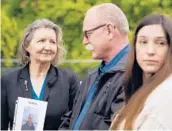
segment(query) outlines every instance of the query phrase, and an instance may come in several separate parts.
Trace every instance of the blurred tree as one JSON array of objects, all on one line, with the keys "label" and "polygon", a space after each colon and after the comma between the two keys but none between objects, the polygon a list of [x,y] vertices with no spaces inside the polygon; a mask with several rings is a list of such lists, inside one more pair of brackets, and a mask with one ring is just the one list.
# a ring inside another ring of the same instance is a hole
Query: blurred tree
[{"label": "blurred tree", "polygon": [[16,58],[17,51],[17,47],[19,42],[19,34],[17,24],[14,19],[15,18],[9,18],[6,13],[4,9],[1,9],[2,19],[3,27],[1,24],[1,34],[2,32],[1,39],[1,57],[5,59],[9,59],[9,61],[5,63],[5,67],[6,66],[8,67],[13,65],[12,61],[10,61],[10,58]]},{"label": "blurred tree", "polygon": [[[67,50],[67,54],[66,59],[90,59],[91,57],[89,52],[85,50],[82,44],[83,35],[82,34],[82,24],[86,11],[91,7],[97,4],[106,2],[110,2],[114,3],[122,9],[126,15],[129,21],[131,30],[130,35],[130,40],[132,39],[133,33],[135,28],[138,23],[145,15],[153,13],[159,13],[168,15],[172,17],[171,6],[172,8],[172,0],[153,0],[149,1],[143,0],[2,0],[2,6],[1,10],[3,27],[2,25],[1,54],[3,58],[17,58],[17,50],[21,36],[26,26],[34,21],[34,20],[42,18],[47,18],[59,25],[63,28],[65,46]],[[76,72],[82,76],[91,68],[94,68],[99,63],[75,63],[71,64],[67,63],[63,63],[61,66],[72,69]],[[13,63],[6,62],[4,66],[12,66]]]}]

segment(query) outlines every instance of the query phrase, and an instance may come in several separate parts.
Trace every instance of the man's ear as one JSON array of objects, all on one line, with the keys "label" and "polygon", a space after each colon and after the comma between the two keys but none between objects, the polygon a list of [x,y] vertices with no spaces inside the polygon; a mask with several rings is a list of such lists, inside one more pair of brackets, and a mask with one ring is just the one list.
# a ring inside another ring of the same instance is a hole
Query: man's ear
[{"label": "man's ear", "polygon": [[110,41],[113,37],[115,32],[114,28],[110,23],[107,27],[108,31],[108,34]]}]

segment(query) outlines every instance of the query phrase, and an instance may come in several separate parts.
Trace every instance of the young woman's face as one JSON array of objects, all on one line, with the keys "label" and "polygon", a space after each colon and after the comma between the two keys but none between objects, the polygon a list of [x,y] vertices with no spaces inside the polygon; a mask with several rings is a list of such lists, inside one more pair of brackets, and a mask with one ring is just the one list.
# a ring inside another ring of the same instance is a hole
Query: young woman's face
[{"label": "young woman's face", "polygon": [[137,37],[136,46],[136,59],[144,74],[145,73],[150,74],[155,73],[162,67],[166,59],[169,47],[164,31],[162,27],[163,26],[156,24],[158,25],[149,25],[145,26],[139,30]]},{"label": "young woman's face", "polygon": [[49,63],[55,58],[57,51],[57,43],[58,45],[56,38],[56,34],[54,30],[49,28],[40,28],[36,30],[35,31],[33,35],[33,37],[29,45],[26,49],[29,53],[30,54],[30,58],[31,62],[36,61],[34,62],[45,63]]}]

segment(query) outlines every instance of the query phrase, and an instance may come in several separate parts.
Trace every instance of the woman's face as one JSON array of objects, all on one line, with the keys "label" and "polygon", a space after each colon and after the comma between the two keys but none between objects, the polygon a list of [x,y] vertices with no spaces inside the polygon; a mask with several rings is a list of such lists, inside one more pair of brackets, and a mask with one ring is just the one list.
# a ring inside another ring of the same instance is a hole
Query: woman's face
[{"label": "woman's face", "polygon": [[136,59],[139,65],[143,71],[143,73],[150,74],[155,73],[161,68],[164,63],[166,59],[169,47],[164,31],[162,27],[163,26],[156,24],[158,25],[149,25],[145,26],[139,30],[137,37],[136,46]]},{"label": "woman's face", "polygon": [[34,62],[45,63],[49,63],[55,58],[57,51],[57,46],[58,42],[57,44],[56,34],[54,30],[49,28],[40,28],[34,31],[36,32],[33,33],[33,37],[29,45],[26,49],[29,53],[30,54],[30,58],[31,62],[36,61]]}]

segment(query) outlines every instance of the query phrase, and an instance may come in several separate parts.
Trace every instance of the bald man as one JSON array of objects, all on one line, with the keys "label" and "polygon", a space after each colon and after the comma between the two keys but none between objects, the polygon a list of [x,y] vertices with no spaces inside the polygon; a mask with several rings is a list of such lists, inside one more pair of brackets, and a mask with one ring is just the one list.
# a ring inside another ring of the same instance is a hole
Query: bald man
[{"label": "bald man", "polygon": [[129,49],[129,43],[128,39],[129,27],[127,19],[123,12],[120,8],[115,5],[111,3],[106,3],[104,4],[96,5],[87,11],[83,24],[83,32],[84,36],[83,43],[87,50],[92,53],[92,58],[98,60],[102,60],[100,66],[96,69],[88,74],[88,76],[85,81],[83,81],[79,89],[75,98],[75,102],[73,106],[73,110],[64,117],[64,120],[61,126],[61,129],[82,130],[108,130],[111,123],[112,118],[120,109],[124,103],[124,96],[122,90],[123,78],[125,70],[125,66],[127,61],[127,56]]}]

